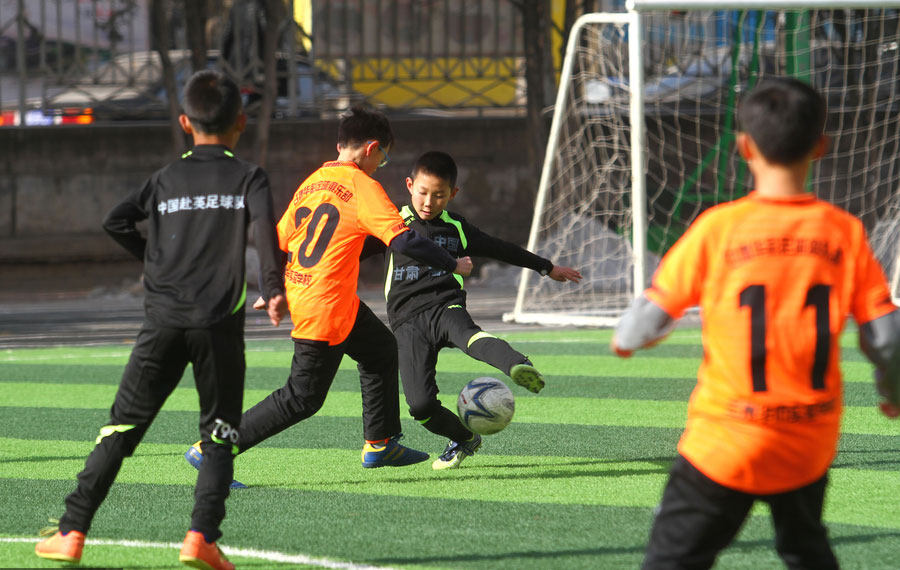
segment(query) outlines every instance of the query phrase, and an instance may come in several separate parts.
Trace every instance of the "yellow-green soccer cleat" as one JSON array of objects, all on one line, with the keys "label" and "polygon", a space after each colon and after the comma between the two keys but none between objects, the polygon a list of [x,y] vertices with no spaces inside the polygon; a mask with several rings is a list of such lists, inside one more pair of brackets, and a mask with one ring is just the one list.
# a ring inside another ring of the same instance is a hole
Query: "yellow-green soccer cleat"
[{"label": "yellow-green soccer cleat", "polygon": [[403,437],[403,434],[399,434],[390,438],[385,445],[379,445],[366,443],[362,451],[362,466],[365,468],[376,468],[386,466],[391,466],[395,467],[415,464],[427,460],[429,456],[427,453],[408,448],[398,443],[398,440]]},{"label": "yellow-green soccer cleat", "polygon": [[439,458],[432,463],[433,470],[452,469],[459,468],[464,459],[474,454],[480,447],[482,443],[482,436],[476,433],[471,440],[460,443],[451,440]]},{"label": "yellow-green soccer cleat", "polygon": [[529,363],[524,363],[513,366],[510,370],[509,376],[517,385],[521,386],[534,393],[539,393],[545,385],[542,375]]}]

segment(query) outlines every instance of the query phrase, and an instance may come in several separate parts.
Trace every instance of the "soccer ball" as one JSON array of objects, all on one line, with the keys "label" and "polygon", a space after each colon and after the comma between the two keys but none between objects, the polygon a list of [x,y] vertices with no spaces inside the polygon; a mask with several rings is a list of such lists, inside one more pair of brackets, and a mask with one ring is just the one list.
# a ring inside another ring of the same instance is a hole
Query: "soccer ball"
[{"label": "soccer ball", "polygon": [[490,377],[482,377],[471,381],[461,390],[457,403],[458,414],[461,421],[469,430],[482,435],[488,435],[496,433],[504,429],[510,422],[514,414],[515,406],[513,393],[502,381]]}]

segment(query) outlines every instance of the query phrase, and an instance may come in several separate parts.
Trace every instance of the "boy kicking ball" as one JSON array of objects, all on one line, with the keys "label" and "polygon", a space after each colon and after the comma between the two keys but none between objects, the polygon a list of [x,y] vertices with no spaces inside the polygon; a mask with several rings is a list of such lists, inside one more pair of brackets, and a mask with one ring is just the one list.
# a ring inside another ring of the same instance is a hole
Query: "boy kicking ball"
[{"label": "boy kicking ball", "polygon": [[[517,384],[537,394],[544,386],[543,377],[526,357],[512,348],[509,344],[484,331],[474,322],[466,309],[466,294],[461,276],[423,263],[396,251],[388,251],[385,259],[387,314],[398,343],[401,381],[411,415],[429,431],[450,440],[444,451],[432,465],[434,469],[458,468],[463,460],[479,449],[483,438],[464,427],[455,413],[442,406],[437,396],[436,364],[439,351],[445,347],[457,347],[473,358],[488,363],[509,376]],[[481,256],[532,269],[559,282],[579,281],[583,276],[570,267],[561,267],[522,248],[484,233],[460,216],[445,209],[459,190],[456,185],[457,167],[451,156],[442,152],[432,151],[422,154],[415,162],[406,183],[411,199],[400,211],[406,225],[444,248],[454,257]]]}]

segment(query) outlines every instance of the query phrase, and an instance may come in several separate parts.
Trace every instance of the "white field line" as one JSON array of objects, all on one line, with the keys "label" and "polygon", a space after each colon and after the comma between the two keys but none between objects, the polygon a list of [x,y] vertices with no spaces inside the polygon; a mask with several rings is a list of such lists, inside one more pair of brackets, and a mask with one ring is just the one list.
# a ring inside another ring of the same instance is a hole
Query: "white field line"
[{"label": "white field line", "polygon": [[[303,564],[323,568],[349,570],[395,570],[388,567],[337,561],[324,558],[316,558],[304,555],[294,555],[273,551],[264,551],[253,549],[219,546],[226,555],[263,560],[287,564]],[[126,540],[87,539],[85,545],[118,546],[129,548],[154,548],[180,550],[182,543],[143,542],[145,541]],[[0,537],[0,543],[35,543],[41,539],[33,538]]]}]

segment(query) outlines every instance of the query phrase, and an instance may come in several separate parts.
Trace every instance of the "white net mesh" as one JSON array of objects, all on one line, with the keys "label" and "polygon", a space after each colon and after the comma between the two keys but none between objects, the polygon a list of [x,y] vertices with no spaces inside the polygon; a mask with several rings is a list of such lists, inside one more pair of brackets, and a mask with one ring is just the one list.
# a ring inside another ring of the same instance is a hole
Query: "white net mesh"
[{"label": "white net mesh", "polygon": [[[736,111],[740,95],[768,76],[793,75],[809,81],[825,95],[829,104],[827,131],[832,143],[828,155],[814,164],[809,185],[817,195],[861,217],[889,278],[894,276],[900,236],[900,58],[897,9],[864,10],[683,12],[647,13],[643,16],[644,97],[646,128],[646,158],[648,270],[651,274],[661,257],[700,212],[712,205],[745,195],[752,187],[752,178],[735,150]],[[582,284],[561,284],[524,273],[514,320],[525,322],[607,324],[625,309],[634,295],[631,194],[631,167],[627,25],[589,24],[580,30],[564,105],[559,110],[559,140],[547,147],[553,163],[542,210],[535,213],[533,251],[559,264],[576,267],[586,276]]]}]

